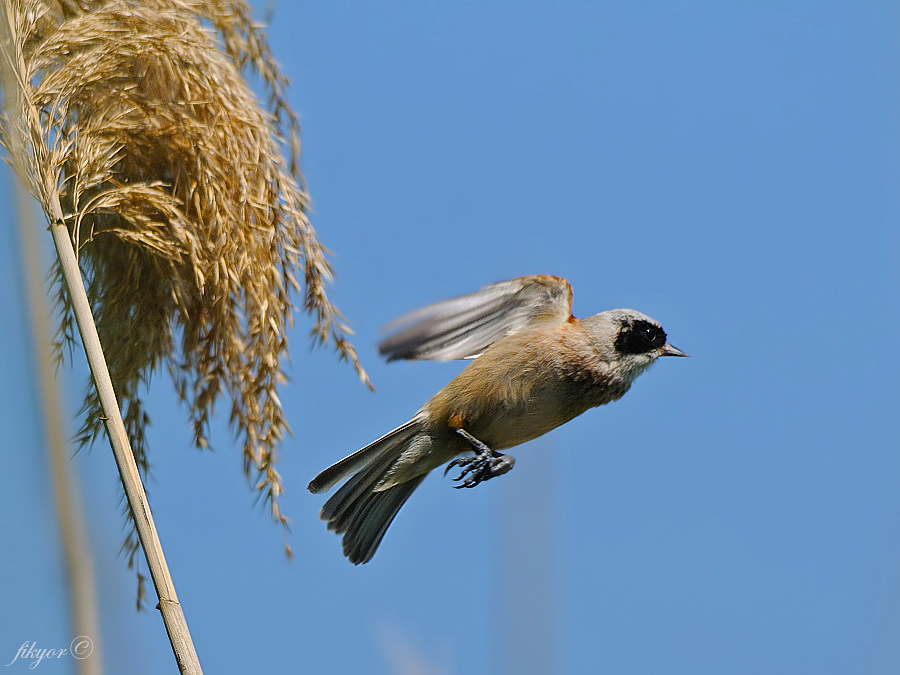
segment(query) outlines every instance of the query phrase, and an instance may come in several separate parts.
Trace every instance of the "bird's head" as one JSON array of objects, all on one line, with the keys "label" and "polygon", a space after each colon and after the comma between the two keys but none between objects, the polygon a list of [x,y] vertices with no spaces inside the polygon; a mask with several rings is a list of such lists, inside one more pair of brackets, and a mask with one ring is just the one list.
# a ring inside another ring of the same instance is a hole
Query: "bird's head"
[{"label": "bird's head", "polygon": [[632,380],[661,356],[679,356],[684,357],[689,356],[668,343],[666,333],[657,321],[637,311],[629,309],[612,309],[582,320],[583,324],[590,334],[596,354],[603,361],[616,364],[624,377]]}]

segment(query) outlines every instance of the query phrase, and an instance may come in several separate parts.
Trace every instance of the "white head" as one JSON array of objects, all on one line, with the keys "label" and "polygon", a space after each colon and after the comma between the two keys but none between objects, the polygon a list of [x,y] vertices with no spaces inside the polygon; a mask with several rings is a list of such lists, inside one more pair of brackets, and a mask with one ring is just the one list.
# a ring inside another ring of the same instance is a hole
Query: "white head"
[{"label": "white head", "polygon": [[616,368],[621,376],[631,381],[654,362],[659,356],[689,356],[668,343],[666,333],[657,321],[637,311],[629,309],[612,309],[582,320],[582,324],[587,328],[591,336],[595,352],[601,360],[616,364]]}]

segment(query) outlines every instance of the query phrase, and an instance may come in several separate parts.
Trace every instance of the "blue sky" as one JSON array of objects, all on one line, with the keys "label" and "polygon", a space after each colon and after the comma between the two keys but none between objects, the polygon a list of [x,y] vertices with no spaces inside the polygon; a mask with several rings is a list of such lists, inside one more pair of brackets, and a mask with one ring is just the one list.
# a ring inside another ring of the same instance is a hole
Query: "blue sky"
[{"label": "blue sky", "polygon": [[[270,35],[274,52],[292,79],[291,99],[303,118],[305,170],[320,238],[335,254],[334,298],[357,330],[355,342],[377,388],[370,394],[329,351],[309,351],[303,316],[292,338],[291,380],[282,397],[296,434],[283,446],[284,508],[293,521],[293,562],[281,555],[284,536],[254,503],[224,414],[214,424],[214,452],[198,453],[165,375],[154,380],[151,396],[152,505],[180,597],[206,672],[429,673],[801,674],[895,673],[900,664],[900,446],[897,349],[900,230],[900,55],[895,38],[900,12],[888,2],[656,2],[277,3]],[[399,515],[372,564],[355,568],[341,557],[339,540],[316,519],[323,499],[304,490],[314,473],[408,419],[463,364],[381,362],[376,354],[380,326],[405,311],[503,279],[531,273],[561,274],[574,285],[576,316],[630,306],[661,320],[673,342],[693,358],[660,362],[620,402],[587,413],[545,437],[514,450],[516,470],[475,490],[454,490],[438,474],[426,481]],[[4,472],[0,472],[0,571],[8,582],[0,625],[0,663],[8,663],[25,640],[50,648],[69,645],[58,543],[43,457],[13,224],[0,228],[0,307],[9,319],[1,337],[0,422],[7,431]],[[157,612],[134,613],[132,578],[117,555],[121,534],[115,468],[108,449],[101,445],[71,461],[82,482],[99,582],[107,672],[170,673],[174,666]],[[61,378],[71,410],[76,411],[85,371],[80,354]],[[43,663],[41,669],[65,673],[72,663]]]}]

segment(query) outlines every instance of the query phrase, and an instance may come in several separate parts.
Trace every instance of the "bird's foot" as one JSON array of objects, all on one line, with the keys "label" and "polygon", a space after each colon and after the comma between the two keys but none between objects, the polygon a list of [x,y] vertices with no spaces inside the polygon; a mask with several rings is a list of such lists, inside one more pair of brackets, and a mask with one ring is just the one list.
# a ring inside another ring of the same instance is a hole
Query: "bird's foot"
[{"label": "bird's foot", "polygon": [[444,473],[445,476],[453,467],[459,467],[463,470],[458,477],[451,479],[455,482],[462,481],[454,488],[471,488],[487,480],[506,473],[512,469],[515,463],[515,458],[492,450],[485,444],[461,428],[456,430],[477,450],[476,456],[458,458],[449,463]]},{"label": "bird's foot", "polygon": [[456,459],[447,466],[445,474],[453,467],[460,467],[464,469],[453,481],[462,481],[454,488],[471,488],[485,481],[505,473],[513,468],[515,461],[513,457],[499,453],[487,454],[489,455],[480,454],[470,457]]}]

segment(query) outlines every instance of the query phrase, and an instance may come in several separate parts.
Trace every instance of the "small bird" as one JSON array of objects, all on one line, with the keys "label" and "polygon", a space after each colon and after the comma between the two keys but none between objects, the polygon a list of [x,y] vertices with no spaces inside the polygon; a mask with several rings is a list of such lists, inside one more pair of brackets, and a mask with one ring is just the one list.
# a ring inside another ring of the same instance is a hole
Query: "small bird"
[{"label": "small bird", "polygon": [[346,481],[325,504],[320,514],[330,530],[343,535],[343,552],[354,565],[371,560],[394,517],[430,471],[449,462],[445,474],[454,467],[462,469],[454,487],[470,488],[513,469],[515,458],[498,452],[541,436],[591,408],[620,399],[635,379],[661,356],[688,356],[668,343],[660,323],[630,308],[609,310],[581,320],[572,315],[572,288],[568,281],[557,276],[533,275],[487,285],[477,292],[427,306],[392,322],[387,329],[395,331],[379,347],[389,361],[473,359],[472,363],[427,402],[411,420],[321,472],[307,487],[313,493],[325,492],[347,477]]}]

